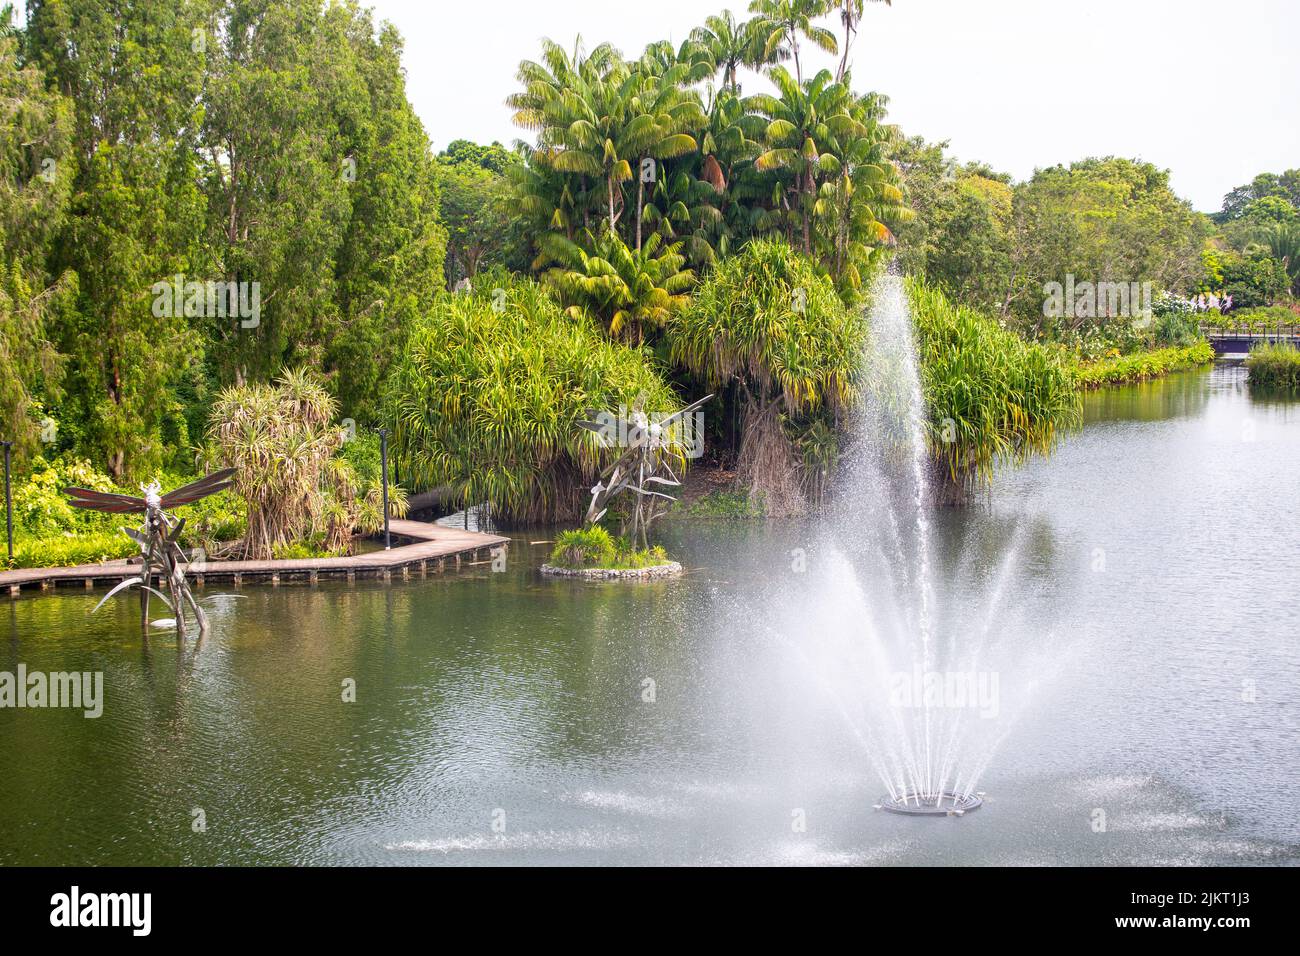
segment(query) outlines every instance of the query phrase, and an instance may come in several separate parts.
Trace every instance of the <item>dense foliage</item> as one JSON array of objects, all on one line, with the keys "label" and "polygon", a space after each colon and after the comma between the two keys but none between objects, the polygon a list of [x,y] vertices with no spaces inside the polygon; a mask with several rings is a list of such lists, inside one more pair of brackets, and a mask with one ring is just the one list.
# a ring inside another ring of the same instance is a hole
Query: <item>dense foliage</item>
[{"label": "dense foliage", "polygon": [[690,306],[670,329],[671,360],[695,374],[711,389],[725,387],[741,415],[738,475],[756,503],[761,502],[769,514],[788,514],[804,506],[805,480],[791,435],[808,436],[816,422],[833,421],[841,410],[857,399],[865,327],[860,314],[845,307],[828,278],[820,274],[812,261],[778,238],[751,241],[741,252],[719,263],[699,287]]},{"label": "dense foliage", "polygon": [[939,288],[914,279],[907,287],[917,327],[926,402],[929,412],[927,436],[946,503],[962,503],[979,481],[988,481],[997,462],[1021,462],[1030,456],[1050,452],[1063,431],[1080,423],[1081,403],[1069,359],[1058,351],[1032,343],[999,326],[997,322],[964,306],[953,304]]},{"label": "dense foliage", "polygon": [[[571,52],[548,40],[541,61],[522,63],[518,77],[523,89],[509,98],[518,125],[537,134],[536,146],[525,149],[523,167],[513,171],[520,204],[529,220],[539,267],[555,262],[572,269],[571,243],[610,259],[609,242],[639,253],[651,232],[678,244],[695,268],[707,267],[753,237],[778,234],[810,256],[850,294],[862,288],[862,279],[891,236],[891,227],[908,216],[886,150],[896,133],[884,124],[884,97],[854,94],[847,69],[803,78],[797,57],[800,37],[812,38],[823,48],[836,50],[836,39],[812,20],[829,12],[829,5],[815,0],[763,1],[754,5],[755,19],[741,25],[730,16],[712,17],[677,48],[663,41],[650,44],[638,59],[628,60],[606,43],[586,53],[579,44]],[[765,66],[773,91],[742,95],[737,66]],[[794,74],[776,61],[794,59]]]},{"label": "dense foliage", "polygon": [[[159,467],[187,467],[207,424],[210,402],[223,386],[267,380],[288,364],[319,368],[346,415],[362,422],[378,415],[379,384],[408,327],[442,285],[445,233],[438,221],[437,182],[426,136],[405,95],[398,34],[352,2],[232,0],[31,0],[26,28],[0,40],[0,79],[7,122],[0,124],[0,410],[25,462],[41,439],[48,454],[74,450],[122,480],[151,477]],[[214,283],[235,283],[248,310],[236,317],[214,307]],[[173,283],[183,294],[161,298]]]},{"label": "dense foliage", "polygon": [[570,518],[579,515],[604,455],[596,436],[575,426],[593,410],[614,412],[643,396],[646,410],[670,412],[681,406],[642,350],[610,342],[596,324],[571,317],[536,282],[497,275],[471,293],[444,296],[412,333],[407,351],[396,369],[390,386],[395,419],[395,445],[407,483],[419,489],[445,488],[450,499],[466,506],[489,501],[495,512],[523,520]]}]

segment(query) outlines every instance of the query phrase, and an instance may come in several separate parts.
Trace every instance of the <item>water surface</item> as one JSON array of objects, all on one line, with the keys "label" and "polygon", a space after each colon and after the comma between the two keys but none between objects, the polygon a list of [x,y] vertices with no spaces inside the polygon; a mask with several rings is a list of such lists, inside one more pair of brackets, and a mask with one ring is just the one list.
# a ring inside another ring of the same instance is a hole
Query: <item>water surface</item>
[{"label": "water surface", "polygon": [[[548,532],[517,534],[506,573],[483,565],[426,580],[206,590],[214,630],[198,649],[157,634],[142,647],[134,601],[116,601],[89,617],[98,595],[64,589],[0,605],[4,670],[103,670],[107,701],[97,721],[73,711],[0,710],[0,862],[35,864],[625,864],[629,863],[1114,864],[1297,863],[1300,833],[1292,797],[1300,787],[1300,608],[1295,573],[1300,564],[1300,404],[1250,396],[1240,369],[1224,367],[1088,396],[1087,421],[1052,457],[1000,475],[983,504],[935,518],[939,603],[953,621],[976,605],[954,582],[987,581],[1012,555],[1015,570],[996,608],[993,651],[997,665],[1030,680],[1005,684],[1013,715],[980,781],[986,806],[963,818],[907,819],[871,810],[883,791],[851,720],[808,678],[802,655],[826,653],[820,630],[853,631],[853,617],[819,599],[831,570],[807,523],[676,524],[667,535],[690,572],[677,582],[610,585],[540,579]],[[342,701],[346,681],[355,681],[356,703]]]}]

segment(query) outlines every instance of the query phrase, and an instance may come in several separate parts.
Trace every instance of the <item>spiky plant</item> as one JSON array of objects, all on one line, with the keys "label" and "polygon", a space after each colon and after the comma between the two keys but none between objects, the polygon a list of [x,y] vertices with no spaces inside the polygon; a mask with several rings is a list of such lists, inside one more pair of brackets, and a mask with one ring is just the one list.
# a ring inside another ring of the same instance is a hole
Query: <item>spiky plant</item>
[{"label": "spiky plant", "polygon": [[780,240],[764,239],[749,242],[740,253],[721,261],[698,288],[691,305],[672,326],[669,337],[672,360],[696,373],[710,386],[734,385],[742,396],[742,436],[738,459],[739,477],[754,502],[763,501],[769,514],[797,513],[804,505],[797,462],[783,422],[822,410],[834,413],[858,398],[864,330],[861,317],[846,310],[829,279],[808,259]]},{"label": "spiky plant", "polygon": [[1050,453],[1063,432],[1081,422],[1081,400],[1072,366],[1061,353],[1028,341],[973,310],[952,304],[940,290],[919,279],[910,279],[907,288],[917,332],[928,419],[927,439],[938,477],[940,501],[947,504],[963,504],[979,483],[989,481],[998,462],[1019,463],[1034,455]]},{"label": "spiky plant", "polygon": [[575,518],[582,513],[593,481],[610,454],[593,434],[575,426],[591,409],[610,410],[632,405],[641,394],[648,409],[670,411],[680,406],[643,351],[611,342],[591,323],[570,317],[538,283],[498,276],[496,287],[484,281],[473,294],[447,295],[411,335],[410,345],[389,386],[395,445],[406,484],[418,491],[446,488],[453,500],[467,506],[489,502],[493,512],[526,522]]},{"label": "spiky plant", "polygon": [[[210,431],[219,459],[235,469],[234,489],[248,504],[248,527],[241,554],[248,559],[269,559],[283,546],[320,539],[328,552],[345,553],[352,551],[354,529],[370,534],[382,526],[382,507],[377,527],[368,505],[381,492],[377,485],[363,489],[351,464],[338,455],[347,435],[334,421],[338,406],[308,369],[287,370],[273,384],[234,386],[223,391],[214,407]],[[406,513],[406,495],[390,485],[390,515],[400,517]]]}]

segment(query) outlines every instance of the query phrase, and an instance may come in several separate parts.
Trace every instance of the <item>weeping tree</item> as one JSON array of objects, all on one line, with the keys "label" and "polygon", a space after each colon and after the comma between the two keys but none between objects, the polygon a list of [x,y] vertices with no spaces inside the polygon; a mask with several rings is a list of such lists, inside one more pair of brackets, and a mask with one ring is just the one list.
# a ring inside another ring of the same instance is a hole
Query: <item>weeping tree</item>
[{"label": "weeping tree", "polygon": [[933,461],[940,504],[963,505],[978,486],[989,481],[998,462],[1019,464],[1035,454],[1050,454],[1062,432],[1081,421],[1081,400],[1072,367],[1061,352],[1030,342],[971,309],[952,304],[940,290],[916,278],[908,281],[908,294],[917,332],[928,417],[927,440]]},{"label": "weeping tree", "polygon": [[[363,488],[351,463],[340,455],[349,432],[335,423],[338,405],[311,371],[300,369],[286,371],[274,383],[233,386],[223,391],[214,406],[210,433],[221,461],[235,469],[233,488],[248,504],[248,527],[241,552],[245,559],[270,559],[278,547],[301,542],[319,542],[326,551],[350,552],[354,529],[371,534],[383,525],[382,487],[374,483]],[[390,514],[400,517],[406,510],[406,495],[400,488],[390,487]]]},{"label": "weeping tree", "polygon": [[814,421],[834,418],[858,397],[864,326],[860,317],[845,308],[830,280],[819,272],[812,261],[778,239],[753,240],[739,253],[720,262],[700,286],[691,305],[669,329],[672,360],[700,376],[709,386],[736,388],[741,406],[741,436],[737,462],[737,482],[771,515],[795,514],[806,507],[799,462],[812,439],[801,441],[798,455],[786,426],[802,439]]},{"label": "weeping tree", "polygon": [[487,502],[494,512],[522,522],[570,520],[581,516],[599,472],[620,450],[603,446],[597,435],[576,426],[591,410],[612,411],[641,401],[647,411],[669,413],[680,405],[651,363],[648,352],[609,341],[593,320],[568,315],[540,284],[496,273],[482,276],[471,293],[445,296],[412,335],[409,346],[389,387],[395,446],[406,480],[420,490],[440,489],[464,507]]}]

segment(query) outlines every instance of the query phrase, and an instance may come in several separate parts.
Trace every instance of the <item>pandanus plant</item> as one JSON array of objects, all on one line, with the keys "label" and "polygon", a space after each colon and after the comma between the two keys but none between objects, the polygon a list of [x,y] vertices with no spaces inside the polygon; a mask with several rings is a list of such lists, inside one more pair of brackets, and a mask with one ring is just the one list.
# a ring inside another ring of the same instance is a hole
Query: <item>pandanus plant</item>
[{"label": "pandanus plant", "polygon": [[978,483],[989,481],[997,462],[1019,463],[1036,454],[1048,455],[1063,432],[1081,421],[1081,400],[1071,366],[1058,354],[1002,328],[996,321],[950,302],[941,290],[915,279],[908,282],[909,299],[917,333],[928,418],[927,440],[938,478],[940,503],[964,504]]},{"label": "pandanus plant", "polygon": [[390,385],[395,442],[408,484],[421,490],[443,487],[456,502],[468,505],[490,502],[493,512],[527,523],[580,518],[588,489],[610,455],[592,434],[572,427],[592,407],[613,409],[645,392],[647,407],[668,410],[679,404],[642,351],[615,343],[591,323],[573,321],[539,283],[503,275],[479,285],[480,291],[446,297],[416,326]]},{"label": "pandanus plant", "polygon": [[857,399],[865,328],[859,316],[846,310],[829,279],[821,274],[813,262],[779,239],[752,240],[741,252],[719,263],[700,286],[690,306],[673,325],[669,337],[673,361],[693,371],[710,385],[735,387],[742,408],[741,443],[738,456],[738,481],[772,515],[796,513],[806,507],[798,464],[784,425],[788,419],[823,412],[833,415]]}]

